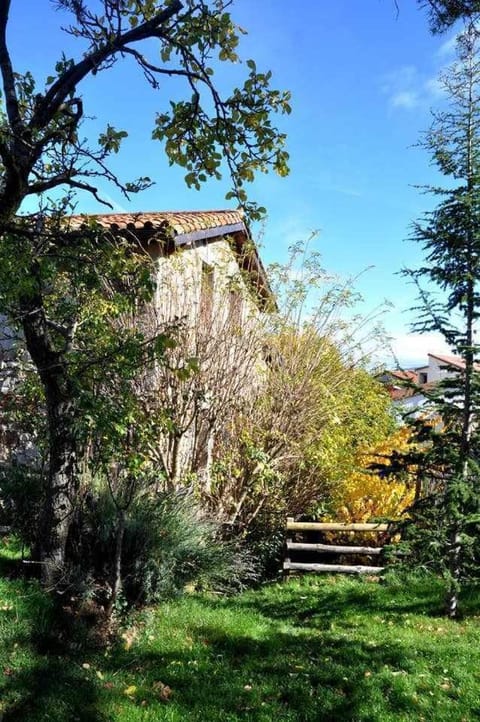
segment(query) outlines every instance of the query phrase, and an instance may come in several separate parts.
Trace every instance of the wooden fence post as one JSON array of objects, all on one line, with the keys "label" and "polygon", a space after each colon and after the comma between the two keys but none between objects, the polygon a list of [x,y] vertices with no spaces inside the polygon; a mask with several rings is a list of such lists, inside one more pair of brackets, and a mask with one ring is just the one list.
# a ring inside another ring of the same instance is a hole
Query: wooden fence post
[{"label": "wooden fence post", "polygon": [[289,527],[289,523],[294,523],[294,517],[287,517],[287,532],[285,550],[285,554],[283,568],[283,579],[284,581],[288,578],[291,560],[290,557],[290,552],[291,544],[293,539],[290,534]]}]

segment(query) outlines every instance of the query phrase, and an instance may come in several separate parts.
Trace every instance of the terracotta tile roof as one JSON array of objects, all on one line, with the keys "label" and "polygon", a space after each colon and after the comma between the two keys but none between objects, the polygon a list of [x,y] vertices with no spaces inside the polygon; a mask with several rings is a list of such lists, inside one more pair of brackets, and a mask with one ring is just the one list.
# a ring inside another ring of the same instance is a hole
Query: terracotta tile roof
[{"label": "terracotta tile roof", "polygon": [[75,215],[69,217],[68,222],[71,229],[76,230],[86,223],[88,219],[94,217],[100,226],[114,230],[125,230],[129,229],[142,230],[160,230],[168,227],[177,235],[227,226],[241,224],[244,228],[244,221],[243,214],[236,210],[214,210],[212,211],[189,211],[183,212],[171,211],[127,213],[112,213],[89,215]]},{"label": "terracotta tile roof", "polygon": [[421,393],[422,391],[426,391],[428,392],[434,390],[438,385],[438,379],[437,381],[433,381],[427,382],[421,385],[421,386],[417,391],[417,393]]},{"label": "terracotta tile roof", "polygon": [[[448,366],[454,367],[462,370],[465,369],[465,362],[463,358],[457,356],[449,355],[441,355],[437,354],[429,353],[428,356],[438,360]],[[474,366],[476,371],[480,371],[480,364],[475,362]]]},{"label": "terracotta tile roof", "polygon": [[392,376],[400,380],[407,381],[415,381],[418,375],[414,371],[410,370],[394,370],[389,372],[391,376]]},{"label": "terracotta tile roof", "polygon": [[412,388],[407,388],[391,387],[387,389],[391,399],[396,401],[402,399],[411,397],[415,395],[415,390]]},{"label": "terracotta tile roof", "polygon": [[428,353],[428,356],[440,361],[447,365],[462,369],[465,367],[464,359],[451,355],[443,355]]}]

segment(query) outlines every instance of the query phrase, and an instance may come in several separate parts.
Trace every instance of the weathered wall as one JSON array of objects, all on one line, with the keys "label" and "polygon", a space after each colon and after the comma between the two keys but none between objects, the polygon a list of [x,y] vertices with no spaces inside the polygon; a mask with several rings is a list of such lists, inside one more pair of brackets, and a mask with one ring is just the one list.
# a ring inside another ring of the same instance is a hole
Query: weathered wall
[{"label": "weathered wall", "polygon": [[199,371],[181,383],[159,365],[157,373],[159,395],[165,394],[165,404],[175,407],[177,439],[170,434],[159,440],[159,447],[173,472],[171,486],[176,487],[192,471],[208,486],[216,438],[227,422],[228,412],[254,392],[260,381],[263,368],[261,332],[264,317],[258,306],[258,302],[237,262],[237,258],[227,239],[220,238],[181,250],[171,256],[156,259],[157,277],[156,310],[160,324],[173,324],[173,337],[178,323],[179,347],[172,352],[175,362],[181,364],[183,358],[190,356],[198,359]]}]

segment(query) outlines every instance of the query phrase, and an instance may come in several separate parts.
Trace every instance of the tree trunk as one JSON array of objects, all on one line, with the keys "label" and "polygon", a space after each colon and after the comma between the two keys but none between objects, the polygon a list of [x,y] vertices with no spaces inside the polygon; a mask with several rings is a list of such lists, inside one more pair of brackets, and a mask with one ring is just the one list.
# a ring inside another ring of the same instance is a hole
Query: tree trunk
[{"label": "tree trunk", "polygon": [[[473,389],[473,379],[475,372],[475,345],[474,331],[477,314],[476,305],[477,294],[476,290],[478,242],[473,230],[475,223],[470,206],[468,210],[470,218],[467,234],[466,253],[466,278],[464,307],[465,329],[465,338],[462,356],[465,364],[459,464],[464,491],[460,495],[453,488],[453,498],[446,499],[450,510],[454,509],[454,517],[449,541],[448,558],[448,568],[449,576],[446,600],[446,608],[449,618],[457,617],[458,597],[460,587],[462,556],[462,525],[458,519],[464,520],[466,511],[463,500],[465,489],[470,486],[470,463],[473,458],[471,441],[474,418]],[[476,55],[470,50],[468,58],[469,70],[468,79],[468,96],[466,132],[466,169],[468,196],[471,200],[478,192],[476,174],[475,147],[475,116],[479,109],[475,107],[474,90],[474,66],[477,62]],[[459,483],[456,474],[455,485]]]},{"label": "tree trunk", "polygon": [[123,542],[125,531],[125,511],[121,507],[118,511],[114,561],[114,568],[112,588],[112,594],[110,602],[108,606],[108,617],[112,614],[113,610],[122,590],[122,577],[121,568],[123,549]]},{"label": "tree trunk", "polygon": [[461,536],[456,525],[450,536],[450,546],[448,554],[448,562],[449,576],[447,593],[445,601],[445,611],[448,617],[452,619],[457,618],[458,602],[458,596],[460,583],[461,563]]},{"label": "tree trunk", "polygon": [[41,564],[43,582],[46,587],[53,588],[60,583],[66,572],[66,544],[78,493],[78,455],[77,444],[72,429],[72,403],[68,401],[49,402],[48,414],[49,440],[49,470],[44,491],[43,503],[39,525],[37,547],[39,560]]},{"label": "tree trunk", "polygon": [[45,393],[48,424],[48,474],[46,478],[43,493],[43,503],[37,532],[36,557],[41,564],[43,583],[49,588],[53,588],[61,579],[65,572],[65,553],[68,534],[77,499],[79,486],[78,461],[78,444],[75,433],[75,393],[70,381],[64,355],[56,350],[50,336],[48,327],[40,297],[33,296],[23,301],[23,330],[28,351],[38,371]]}]

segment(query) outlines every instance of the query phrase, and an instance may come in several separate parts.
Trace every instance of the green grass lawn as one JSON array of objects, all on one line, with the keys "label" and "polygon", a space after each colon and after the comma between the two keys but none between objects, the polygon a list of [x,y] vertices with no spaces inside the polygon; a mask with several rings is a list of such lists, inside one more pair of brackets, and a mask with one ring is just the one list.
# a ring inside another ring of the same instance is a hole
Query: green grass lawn
[{"label": "green grass lawn", "polygon": [[121,722],[198,720],[202,722],[259,721],[355,721],[422,720],[458,722],[480,719],[480,595],[472,591],[464,600],[465,617],[456,623],[440,617],[442,593],[437,582],[418,578],[381,583],[345,578],[312,577],[271,586],[228,599],[191,595],[140,615],[117,648],[99,652],[74,650],[68,655],[46,649],[45,638],[51,624],[49,605],[33,583],[0,580],[0,707],[4,721],[93,722],[116,720]]}]

